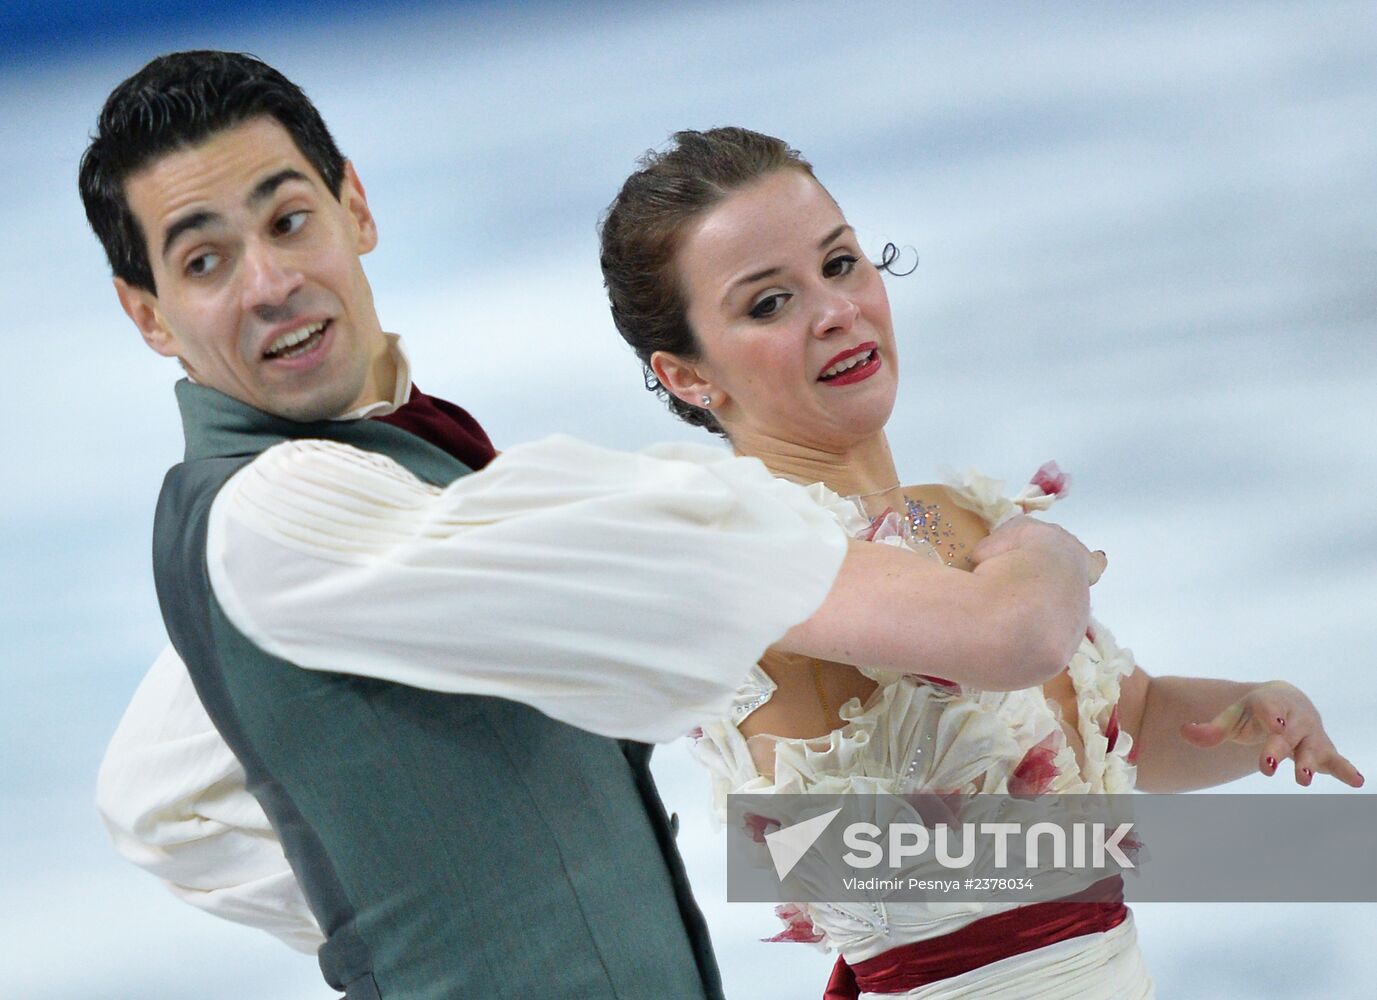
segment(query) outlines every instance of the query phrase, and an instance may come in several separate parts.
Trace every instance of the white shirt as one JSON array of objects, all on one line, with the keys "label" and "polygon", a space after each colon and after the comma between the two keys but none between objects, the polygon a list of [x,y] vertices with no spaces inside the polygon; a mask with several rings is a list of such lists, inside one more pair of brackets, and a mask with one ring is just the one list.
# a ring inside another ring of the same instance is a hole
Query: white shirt
[{"label": "white shirt", "polygon": [[[267,450],[222,486],[211,508],[206,555],[212,588],[230,622],[261,648],[306,669],[352,673],[438,691],[491,695],[524,702],[561,721],[608,736],[663,742],[729,710],[735,690],[766,648],[820,606],[845,556],[846,534],[801,488],[776,479],[758,462],[706,447],[670,446],[634,455],[559,436],[507,450],[487,467],[442,489],[424,483],[387,457],[327,441],[290,441]],[[323,941],[263,813],[244,787],[244,773],[206,716],[182,662],[170,648],[155,661],[119,726],[101,767],[96,802],[120,854],[163,879],[178,897],[222,917],[267,929],[300,950],[313,950]],[[411,389],[399,367],[399,400]]]}]

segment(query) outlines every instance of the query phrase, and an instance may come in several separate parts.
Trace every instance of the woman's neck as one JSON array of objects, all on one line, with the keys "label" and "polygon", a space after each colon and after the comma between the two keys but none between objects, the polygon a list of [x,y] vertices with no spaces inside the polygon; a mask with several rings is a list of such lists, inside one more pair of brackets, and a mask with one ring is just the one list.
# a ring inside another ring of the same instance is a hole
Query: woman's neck
[{"label": "woman's neck", "polygon": [[820,482],[841,496],[851,496],[892,489],[899,481],[885,433],[879,432],[840,451],[791,442],[743,440],[731,442],[738,454],[759,458],[774,475],[802,483]]}]

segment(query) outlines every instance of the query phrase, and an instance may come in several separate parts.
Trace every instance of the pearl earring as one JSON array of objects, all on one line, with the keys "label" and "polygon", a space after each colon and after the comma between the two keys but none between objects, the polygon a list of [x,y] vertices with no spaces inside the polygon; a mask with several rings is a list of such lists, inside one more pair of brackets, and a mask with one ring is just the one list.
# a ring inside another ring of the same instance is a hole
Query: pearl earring
[{"label": "pearl earring", "polygon": [[702,394],[700,398],[702,406],[706,408],[711,406],[712,402],[712,397],[707,394]]}]

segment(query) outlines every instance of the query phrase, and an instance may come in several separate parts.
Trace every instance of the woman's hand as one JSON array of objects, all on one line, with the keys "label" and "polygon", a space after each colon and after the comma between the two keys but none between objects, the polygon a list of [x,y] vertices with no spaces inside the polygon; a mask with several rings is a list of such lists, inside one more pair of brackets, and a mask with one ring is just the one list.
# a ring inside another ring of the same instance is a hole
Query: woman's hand
[{"label": "woman's hand", "polygon": [[1181,736],[1196,747],[1209,748],[1228,742],[1250,745],[1263,744],[1257,768],[1265,775],[1274,775],[1283,759],[1294,758],[1296,783],[1309,786],[1315,773],[1327,773],[1355,788],[1364,785],[1364,778],[1350,762],[1338,752],[1325,730],[1318,711],[1303,692],[1285,681],[1272,681],[1254,687],[1207,723],[1184,723],[1180,729]]}]

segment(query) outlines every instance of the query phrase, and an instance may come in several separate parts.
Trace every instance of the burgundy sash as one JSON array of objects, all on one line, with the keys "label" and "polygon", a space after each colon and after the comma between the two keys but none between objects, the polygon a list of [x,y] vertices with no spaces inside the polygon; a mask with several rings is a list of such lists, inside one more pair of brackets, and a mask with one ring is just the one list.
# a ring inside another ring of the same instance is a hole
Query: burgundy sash
[{"label": "burgundy sash", "polygon": [[985,917],[941,937],[905,944],[853,965],[838,958],[823,1000],[857,1000],[861,993],[900,993],[977,969],[994,962],[1078,936],[1111,930],[1127,917],[1120,875],[1099,881],[1082,892],[1056,900],[1022,906]]}]

